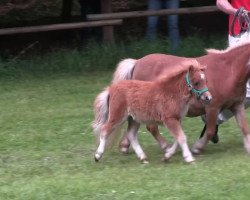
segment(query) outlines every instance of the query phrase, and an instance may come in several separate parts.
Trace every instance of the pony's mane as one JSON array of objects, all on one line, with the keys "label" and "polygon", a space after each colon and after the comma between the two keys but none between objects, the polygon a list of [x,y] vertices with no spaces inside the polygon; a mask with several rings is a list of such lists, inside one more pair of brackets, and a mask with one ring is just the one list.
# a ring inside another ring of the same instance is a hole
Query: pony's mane
[{"label": "pony's mane", "polygon": [[178,65],[176,66],[172,66],[171,70],[168,70],[168,73],[166,73],[162,75],[158,78],[157,77],[157,81],[161,81],[160,82],[164,81],[164,82],[169,80],[189,71],[190,67],[193,66],[195,70],[196,69],[199,70],[204,69],[207,67],[200,65],[200,63],[195,59],[191,59],[183,61]]},{"label": "pony's mane", "polygon": [[250,44],[250,34],[249,36],[242,39],[236,44],[232,46],[230,46],[223,50],[211,49],[206,49],[206,53],[209,54],[219,54],[226,53],[232,50],[242,46]]}]

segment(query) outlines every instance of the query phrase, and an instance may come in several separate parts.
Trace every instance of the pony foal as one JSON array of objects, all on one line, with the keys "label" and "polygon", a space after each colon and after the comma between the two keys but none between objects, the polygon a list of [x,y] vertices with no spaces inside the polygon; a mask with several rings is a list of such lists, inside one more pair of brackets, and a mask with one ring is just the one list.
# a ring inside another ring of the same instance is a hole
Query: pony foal
[{"label": "pony foal", "polygon": [[95,112],[95,119],[92,125],[95,132],[100,135],[100,143],[95,154],[95,161],[99,161],[104,153],[106,143],[109,135],[112,133],[126,121],[130,120],[130,125],[128,131],[128,137],[135,152],[142,162],[147,162],[147,157],[137,140],[137,132],[141,123],[150,124],[162,124],[167,127],[170,132],[175,139],[175,143],[164,155],[165,159],[169,159],[175,152],[178,145],[179,144],[182,150],[183,157],[186,162],[193,162],[194,159],[187,144],[187,140],[181,126],[181,120],[186,114],[188,109],[188,105],[194,92],[200,100],[205,103],[209,103],[212,98],[207,88],[204,72],[205,67],[200,65],[196,60],[186,61],[182,63],[177,67],[173,67],[173,70],[165,76],[154,82],[149,82],[134,80],[125,80],[112,85],[99,94],[96,99],[94,104]]}]

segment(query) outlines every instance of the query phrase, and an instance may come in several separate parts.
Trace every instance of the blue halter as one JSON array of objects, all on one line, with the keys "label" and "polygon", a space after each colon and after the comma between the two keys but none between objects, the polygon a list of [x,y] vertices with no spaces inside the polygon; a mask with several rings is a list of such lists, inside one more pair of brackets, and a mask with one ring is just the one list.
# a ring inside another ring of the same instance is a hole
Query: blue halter
[{"label": "blue halter", "polygon": [[190,81],[189,74],[189,73],[188,71],[185,77],[186,83],[187,85],[196,96],[197,98],[201,98],[199,97],[204,93],[208,91],[208,88],[207,87],[200,90],[198,90],[192,87],[192,85]]}]

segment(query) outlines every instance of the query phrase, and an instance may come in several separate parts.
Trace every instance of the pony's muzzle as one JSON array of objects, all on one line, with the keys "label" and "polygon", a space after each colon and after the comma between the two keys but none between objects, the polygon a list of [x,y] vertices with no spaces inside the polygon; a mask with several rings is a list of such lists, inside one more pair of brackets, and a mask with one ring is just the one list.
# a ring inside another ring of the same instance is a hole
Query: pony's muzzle
[{"label": "pony's muzzle", "polygon": [[208,92],[206,92],[202,95],[201,96],[202,103],[203,101],[205,104],[209,104],[210,103],[212,99],[212,95]]}]

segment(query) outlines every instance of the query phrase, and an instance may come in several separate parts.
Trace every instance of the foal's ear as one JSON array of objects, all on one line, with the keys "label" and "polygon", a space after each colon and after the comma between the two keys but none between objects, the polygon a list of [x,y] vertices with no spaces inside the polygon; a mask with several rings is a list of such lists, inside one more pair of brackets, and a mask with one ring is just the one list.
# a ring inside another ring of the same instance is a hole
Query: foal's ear
[{"label": "foal's ear", "polygon": [[189,70],[187,71],[193,71],[197,68],[195,66],[191,64],[190,66],[189,64]]},{"label": "foal's ear", "polygon": [[189,71],[198,70],[202,70],[203,72],[206,68],[206,66],[204,65],[202,65],[197,62],[197,65],[195,65],[191,64],[189,67]]}]

